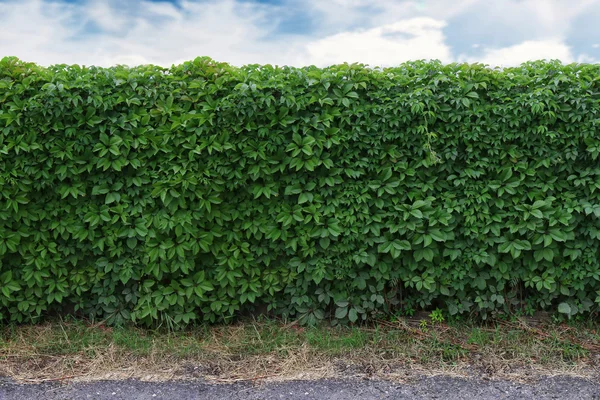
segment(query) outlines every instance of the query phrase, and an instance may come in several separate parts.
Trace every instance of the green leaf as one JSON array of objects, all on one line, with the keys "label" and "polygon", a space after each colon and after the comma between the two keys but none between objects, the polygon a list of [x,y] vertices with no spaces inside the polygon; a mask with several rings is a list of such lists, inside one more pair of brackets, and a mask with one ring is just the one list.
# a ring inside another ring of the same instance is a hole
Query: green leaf
[{"label": "green leaf", "polygon": [[434,257],[434,253],[432,249],[430,248],[423,248],[425,249],[420,249],[415,251],[414,254],[415,259],[417,262],[422,260],[425,259],[425,260],[430,262],[432,261]]},{"label": "green leaf", "polygon": [[349,321],[353,323],[357,321],[358,320],[358,316],[357,312],[355,308],[351,308],[349,311],[348,316]]},{"label": "green leaf", "polygon": [[105,200],[105,204],[111,204],[111,203],[119,201],[121,197],[119,193],[113,192],[111,192],[107,194]]},{"label": "green leaf", "polygon": [[564,314],[571,315],[571,308],[569,304],[562,302],[564,303],[560,303],[558,307],[558,312]]},{"label": "green leaf", "polygon": [[411,215],[415,217],[420,219],[423,218],[423,214],[421,210],[417,209],[412,209],[410,212]]},{"label": "green leaf", "polygon": [[563,242],[566,241],[567,237],[567,235],[563,232],[557,229],[551,229],[549,232],[549,233],[552,238],[553,239],[559,242]]},{"label": "green leaf", "polygon": [[203,281],[198,284],[198,287],[204,291],[208,292],[214,290],[214,286],[209,282],[207,281]]},{"label": "green leaf", "polygon": [[311,193],[303,192],[305,193],[301,193],[298,200],[298,204],[302,204],[308,202],[312,202],[313,198],[313,196]]},{"label": "green leaf", "polygon": [[336,309],[335,316],[337,319],[341,319],[345,318],[348,313],[348,307],[339,307]]},{"label": "green leaf", "polygon": [[400,251],[403,250],[411,250],[412,247],[410,243],[406,240],[394,240],[391,244],[395,249]]},{"label": "green leaf", "polygon": [[536,209],[530,211],[531,215],[532,215],[537,218],[543,218],[543,215],[541,211]]},{"label": "green leaf", "polygon": [[444,242],[446,239],[446,234],[438,229],[430,229],[429,232],[428,232],[431,237],[434,240],[438,242]]}]

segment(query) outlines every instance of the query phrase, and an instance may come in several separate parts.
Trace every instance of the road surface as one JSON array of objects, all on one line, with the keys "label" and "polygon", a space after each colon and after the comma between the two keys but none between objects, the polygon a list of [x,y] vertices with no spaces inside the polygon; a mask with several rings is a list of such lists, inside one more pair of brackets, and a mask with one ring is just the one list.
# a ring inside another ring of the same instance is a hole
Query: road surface
[{"label": "road surface", "polygon": [[431,377],[404,384],[383,381],[355,379],[351,380],[330,380],[277,382],[258,384],[241,383],[227,384],[214,384],[201,381],[150,382],[132,381],[103,381],[83,383],[60,384],[54,383],[32,384],[18,384],[7,379],[0,378],[0,400],[77,400],[82,399],[105,400],[146,400],[194,400],[225,399],[230,400],[303,399],[360,400],[383,399],[445,399],[449,400],[482,399],[600,399],[600,380],[589,380],[565,377],[548,377],[529,384],[505,381],[454,378],[448,377]]}]

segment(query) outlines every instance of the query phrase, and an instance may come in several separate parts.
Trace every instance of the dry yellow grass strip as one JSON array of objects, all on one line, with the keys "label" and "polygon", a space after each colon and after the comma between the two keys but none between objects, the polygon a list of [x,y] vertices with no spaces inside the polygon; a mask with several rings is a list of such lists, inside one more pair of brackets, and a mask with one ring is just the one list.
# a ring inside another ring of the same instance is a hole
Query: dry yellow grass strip
[{"label": "dry yellow grass strip", "polygon": [[182,332],[161,332],[130,328],[110,328],[78,322],[58,322],[35,326],[7,327],[0,330],[0,374],[22,382],[62,381],[134,378],[144,380],[203,379],[220,382],[359,377],[407,381],[426,375],[478,376],[518,380],[531,380],[543,375],[569,375],[591,378],[598,376],[600,362],[600,337],[594,327],[556,325],[536,326],[524,321],[497,324],[493,326],[479,326],[413,323],[409,321],[382,322],[374,326],[359,328],[306,328],[274,322],[244,323],[232,326],[202,327]]}]

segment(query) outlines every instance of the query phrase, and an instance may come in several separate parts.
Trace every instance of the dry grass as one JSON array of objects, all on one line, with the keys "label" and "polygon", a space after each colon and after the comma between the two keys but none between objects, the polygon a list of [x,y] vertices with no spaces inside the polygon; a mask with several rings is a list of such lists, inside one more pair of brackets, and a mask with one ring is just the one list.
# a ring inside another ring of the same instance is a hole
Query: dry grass
[{"label": "dry grass", "polygon": [[84,322],[57,322],[36,326],[12,326],[0,329],[0,374],[24,382],[137,378],[144,380],[163,380],[200,378],[217,382],[330,378],[357,376],[406,381],[425,375],[439,374],[520,380],[531,380],[543,375],[572,375],[591,378],[598,377],[600,357],[600,335],[594,327],[534,324],[524,320],[487,326],[449,325],[403,320],[392,323],[384,321],[373,327],[353,328],[306,328],[274,322],[249,322],[232,326],[202,327],[182,332],[151,331],[134,328],[110,328],[88,324]]}]

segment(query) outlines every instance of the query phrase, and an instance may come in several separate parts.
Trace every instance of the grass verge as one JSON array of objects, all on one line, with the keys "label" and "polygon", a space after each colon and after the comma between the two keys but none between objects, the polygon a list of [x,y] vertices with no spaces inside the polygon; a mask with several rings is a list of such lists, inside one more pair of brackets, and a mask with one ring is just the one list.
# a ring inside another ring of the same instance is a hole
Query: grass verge
[{"label": "grass verge", "polygon": [[434,323],[426,318],[385,322],[369,327],[320,327],[306,328],[274,321],[252,321],[230,326],[207,327],[203,326],[181,332],[152,331],[135,328],[112,328],[90,324],[83,321],[57,321],[36,326],[8,326],[0,328],[0,374],[24,382],[137,378],[145,380],[158,380],[200,378],[219,382],[329,378],[356,376],[401,380],[408,380],[425,375],[443,374],[524,380],[533,379],[542,375],[575,375],[583,377],[597,377],[600,364],[600,330],[595,326],[534,323],[530,320],[520,319],[513,322],[498,322],[485,326],[463,323]]}]

